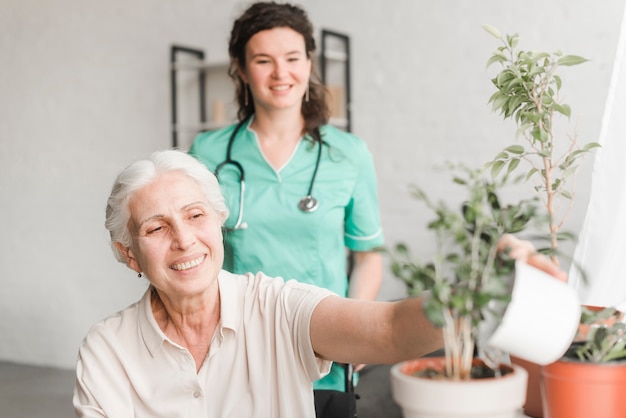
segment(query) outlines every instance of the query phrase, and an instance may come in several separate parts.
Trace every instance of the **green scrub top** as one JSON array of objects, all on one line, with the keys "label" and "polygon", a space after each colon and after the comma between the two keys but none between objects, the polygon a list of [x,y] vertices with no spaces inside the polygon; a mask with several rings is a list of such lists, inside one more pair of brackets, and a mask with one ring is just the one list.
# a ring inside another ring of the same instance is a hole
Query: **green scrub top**
[{"label": "green scrub top", "polygon": [[[231,158],[242,165],[245,175],[245,187],[242,218],[248,228],[224,232],[225,255],[224,269],[236,273],[256,272],[261,271],[270,276],[292,279],[326,288],[344,297],[348,290],[346,247],[355,251],[368,251],[384,243],[380,219],[375,172],[372,157],[364,142],[356,136],[328,125],[322,127],[320,131],[324,142],[320,163],[311,194],[319,201],[319,207],[315,212],[305,213],[298,208],[298,201],[307,194],[315,168],[319,145],[304,138],[300,140],[292,156],[279,170],[275,170],[262,155],[256,133],[249,128],[252,118],[238,132],[232,146]],[[201,161],[212,171],[225,160],[228,143],[236,124],[219,130],[202,133],[196,137],[189,152]],[[218,178],[230,212],[224,227],[233,228],[239,215],[240,201],[240,173],[232,163],[219,168]],[[343,372],[340,368],[316,383],[315,388],[344,389]]]}]

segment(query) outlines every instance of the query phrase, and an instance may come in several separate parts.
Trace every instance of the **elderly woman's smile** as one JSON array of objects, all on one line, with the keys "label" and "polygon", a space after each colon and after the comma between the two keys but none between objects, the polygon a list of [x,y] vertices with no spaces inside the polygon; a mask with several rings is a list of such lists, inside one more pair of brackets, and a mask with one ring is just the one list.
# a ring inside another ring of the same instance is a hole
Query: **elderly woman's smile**
[{"label": "elderly woman's smile", "polygon": [[206,257],[206,255],[197,258],[190,261],[180,263],[172,265],[171,268],[178,271],[188,270],[199,265],[203,262]]}]

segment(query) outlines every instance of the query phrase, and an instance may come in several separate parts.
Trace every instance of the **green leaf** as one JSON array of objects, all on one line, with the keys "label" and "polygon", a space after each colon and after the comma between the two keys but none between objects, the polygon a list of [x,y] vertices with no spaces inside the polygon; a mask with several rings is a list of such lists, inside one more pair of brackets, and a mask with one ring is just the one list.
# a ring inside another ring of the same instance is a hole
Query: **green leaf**
[{"label": "green leaf", "polygon": [[602,347],[602,343],[605,339],[607,335],[607,329],[604,327],[598,327],[600,328],[596,328],[592,338],[593,338],[593,344],[598,347]]},{"label": "green leaf", "polygon": [[494,160],[508,159],[508,154],[505,152],[499,152],[494,158]]},{"label": "green leaf", "polygon": [[516,34],[512,35],[506,35],[506,43],[512,51],[514,49],[518,41],[518,35]]},{"label": "green leaf", "polygon": [[395,248],[395,251],[401,254],[402,255],[404,255],[408,254],[408,249],[405,243],[398,243]]},{"label": "green leaf", "polygon": [[[499,73],[493,80],[494,84],[501,89],[503,93],[509,94],[510,92],[507,87],[510,81],[517,78],[514,68],[508,66],[508,68]],[[503,52],[501,56],[506,57]]]},{"label": "green leaf", "polygon": [[453,178],[453,182],[459,185],[465,185],[467,182],[463,179],[459,177],[455,176]]},{"label": "green leaf", "polygon": [[501,39],[502,38],[501,33],[498,29],[491,25],[487,24],[483,24],[482,27],[489,33],[495,37],[499,39]]},{"label": "green leaf", "polygon": [[504,166],[505,164],[505,162],[501,160],[500,161],[496,161],[491,168],[491,176],[495,178],[495,176],[496,178]]},{"label": "green leaf", "polygon": [[571,66],[580,64],[589,61],[588,59],[579,56],[573,55],[566,55],[559,58],[558,63],[560,65],[567,66]]},{"label": "green leaf", "polygon": [[489,101],[489,102],[493,103],[492,106],[492,110],[496,111],[499,110],[506,114],[507,113],[502,111],[503,107],[507,102],[508,101],[508,97],[498,92],[499,93],[493,94]]},{"label": "green leaf", "polygon": [[526,180],[527,182],[534,174],[538,172],[539,171],[535,168],[533,168],[527,173],[525,181]]},{"label": "green leaf", "polygon": [[607,362],[612,360],[621,359],[625,357],[626,357],[626,350],[624,349],[619,350],[613,349],[612,351],[605,356],[602,360],[603,362]]},{"label": "green leaf", "polygon": [[500,209],[501,206],[498,198],[497,194],[492,192],[489,192],[487,196],[488,201],[492,208],[493,209]]},{"label": "green leaf", "polygon": [[569,105],[565,104],[560,105],[556,103],[551,107],[554,109],[554,110],[564,115],[565,116],[570,117],[571,115],[571,109]]},{"label": "green leaf", "polygon": [[443,314],[439,308],[426,306],[424,309],[427,317],[431,323],[437,327],[442,328],[445,324],[445,319],[443,315]]},{"label": "green leaf", "polygon": [[583,147],[583,150],[588,151],[592,149],[597,147],[601,147],[600,143],[592,142],[587,144]]},{"label": "green leaf", "polygon": [[561,77],[557,75],[553,75],[553,77],[557,90],[560,90],[562,86],[562,81]]},{"label": "green leaf", "polygon": [[467,223],[472,224],[476,221],[477,215],[476,211],[473,207],[466,203],[463,206],[463,214],[464,218]]},{"label": "green leaf", "polygon": [[500,54],[496,53],[494,53],[490,59],[488,61],[486,65],[487,68],[491,66],[493,63],[497,63],[506,62],[507,58],[504,56]]},{"label": "green leaf", "polygon": [[520,159],[519,158],[515,158],[510,161],[507,169],[507,173],[509,173],[509,174],[515,170],[519,164],[520,163]]},{"label": "green leaf", "polygon": [[519,155],[524,153],[525,150],[523,146],[519,145],[512,145],[506,148],[505,147],[505,151],[510,153]]}]

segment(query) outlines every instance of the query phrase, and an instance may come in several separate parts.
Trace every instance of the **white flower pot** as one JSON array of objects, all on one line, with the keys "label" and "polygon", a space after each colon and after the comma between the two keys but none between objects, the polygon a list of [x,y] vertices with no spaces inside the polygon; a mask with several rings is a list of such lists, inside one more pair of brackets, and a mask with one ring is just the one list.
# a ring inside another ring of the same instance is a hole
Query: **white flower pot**
[{"label": "white flower pot", "polygon": [[419,363],[430,362],[434,365],[444,360],[440,357],[431,357],[412,360],[396,364],[391,369],[391,387],[394,400],[402,409],[404,418],[461,418],[465,417],[480,418],[518,418],[526,396],[527,373],[522,367],[512,366],[513,372],[502,377],[477,379],[461,381],[436,380],[412,376],[412,371],[419,367]]}]

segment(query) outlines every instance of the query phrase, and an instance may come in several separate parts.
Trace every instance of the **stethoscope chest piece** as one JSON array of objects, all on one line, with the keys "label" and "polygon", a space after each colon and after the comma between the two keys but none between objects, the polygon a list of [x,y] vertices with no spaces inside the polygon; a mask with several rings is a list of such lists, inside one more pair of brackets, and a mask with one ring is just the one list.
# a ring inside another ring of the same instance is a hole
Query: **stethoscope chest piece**
[{"label": "stethoscope chest piece", "polygon": [[300,200],[298,204],[298,208],[302,211],[308,213],[313,212],[318,209],[319,204],[317,199],[310,195],[307,195]]}]

